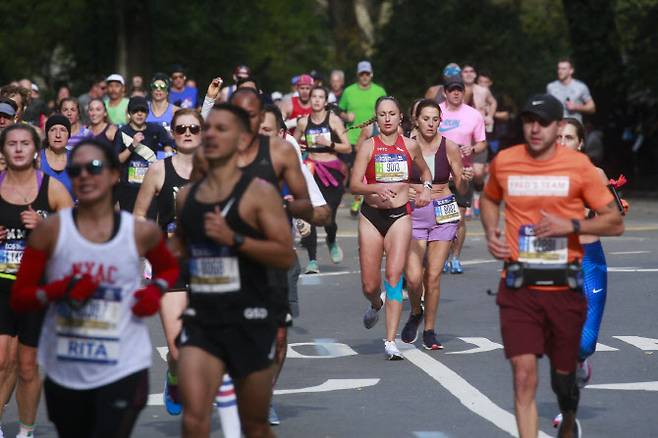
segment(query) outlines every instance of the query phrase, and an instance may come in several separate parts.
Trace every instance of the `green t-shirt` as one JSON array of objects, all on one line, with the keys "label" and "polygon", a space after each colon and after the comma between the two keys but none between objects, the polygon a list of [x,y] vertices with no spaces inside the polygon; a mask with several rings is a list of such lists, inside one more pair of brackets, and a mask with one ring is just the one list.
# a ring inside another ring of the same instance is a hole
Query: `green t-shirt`
[{"label": "green t-shirt", "polygon": [[[358,83],[354,83],[345,89],[340,99],[339,106],[343,111],[351,112],[355,114],[355,118],[353,123],[346,125],[348,127],[361,123],[374,116],[375,113],[374,108],[375,103],[378,98],[386,95],[386,90],[373,82],[368,89],[363,89],[359,87]],[[360,134],[361,129],[353,129],[347,132],[350,143],[354,146]]]},{"label": "green t-shirt", "polygon": [[129,99],[124,97],[121,101],[118,106],[110,107],[109,100],[105,99],[105,104],[108,115],[108,121],[113,124],[118,125],[124,125],[128,122],[127,115],[127,108]]}]

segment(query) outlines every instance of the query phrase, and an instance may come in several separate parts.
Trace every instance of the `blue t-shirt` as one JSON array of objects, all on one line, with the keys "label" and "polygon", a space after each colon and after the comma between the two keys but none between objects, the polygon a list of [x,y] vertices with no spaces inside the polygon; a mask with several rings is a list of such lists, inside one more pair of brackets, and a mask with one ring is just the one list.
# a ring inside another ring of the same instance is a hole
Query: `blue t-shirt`
[{"label": "blue t-shirt", "polygon": [[181,108],[189,108],[193,109],[197,107],[198,99],[197,93],[197,89],[193,87],[186,87],[180,92],[170,89],[168,97],[169,102]]}]

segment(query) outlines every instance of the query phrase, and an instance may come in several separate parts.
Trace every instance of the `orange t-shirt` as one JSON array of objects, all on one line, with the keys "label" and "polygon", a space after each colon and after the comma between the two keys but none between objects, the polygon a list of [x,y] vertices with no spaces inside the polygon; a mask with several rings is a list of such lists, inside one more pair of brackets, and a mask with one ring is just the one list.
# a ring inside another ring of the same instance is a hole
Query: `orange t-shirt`
[{"label": "orange t-shirt", "polygon": [[525,144],[514,146],[500,152],[490,164],[490,177],[483,192],[490,198],[498,202],[505,201],[505,229],[506,239],[512,254],[512,260],[545,263],[554,263],[571,262],[582,257],[583,252],[576,234],[561,238],[538,239],[533,237],[532,225],[537,224],[542,217],[541,210],[568,219],[582,219],[585,204],[595,211],[607,205],[614,200],[612,195],[602,181],[596,168],[585,154],[562,147],[557,147],[554,156],[547,160],[536,160],[527,151]]}]

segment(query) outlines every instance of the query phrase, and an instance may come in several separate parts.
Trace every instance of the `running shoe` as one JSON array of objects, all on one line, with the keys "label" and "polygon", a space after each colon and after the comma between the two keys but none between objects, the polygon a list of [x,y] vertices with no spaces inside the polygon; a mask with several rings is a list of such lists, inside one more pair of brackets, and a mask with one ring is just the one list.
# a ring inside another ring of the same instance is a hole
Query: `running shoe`
[{"label": "running shoe", "polygon": [[334,264],[339,264],[343,259],[343,252],[337,242],[335,242],[331,244],[327,243],[328,247],[329,247],[330,255],[331,259]]},{"label": "running shoe", "polygon": [[316,274],[320,272],[318,264],[316,260],[310,260],[305,269],[305,274]]},{"label": "running shoe", "polygon": [[579,362],[576,371],[576,382],[579,388],[584,388],[588,384],[591,379],[592,371],[592,367],[589,361],[586,359],[581,362]]},{"label": "running shoe", "polygon": [[385,348],[385,353],[387,360],[394,361],[405,359],[404,358],[399,350],[396,345],[394,341],[390,341],[384,340]]},{"label": "running shoe", "polygon": [[[573,435],[571,435],[575,438],[582,438],[582,431],[581,426],[577,418],[575,421]],[[561,421],[558,430],[557,435],[558,437],[562,436],[562,429],[561,431],[562,426],[562,422]]]},{"label": "running shoe", "polygon": [[273,426],[280,425],[280,419],[278,415],[274,409],[272,405],[270,405],[268,416],[268,418],[269,424]]},{"label": "running shoe", "polygon": [[164,389],[163,398],[166,409],[169,414],[175,416],[181,414],[182,410],[182,406],[179,401],[178,392],[178,385],[169,384],[169,373],[167,370],[165,377]]},{"label": "running shoe", "polygon": [[453,258],[451,262],[451,266],[450,271],[453,274],[462,274],[464,271],[461,263],[459,259],[457,258]]},{"label": "running shoe", "polygon": [[427,350],[440,350],[444,348],[441,343],[437,339],[434,330],[427,330],[423,332],[423,347]]},{"label": "running shoe", "polygon": [[[365,313],[363,317],[363,324],[366,329],[370,329],[375,326],[378,321],[379,317],[379,313],[378,313],[380,309],[374,309],[371,305]],[[382,304],[383,307],[383,301]]]},{"label": "running shoe", "polygon": [[553,420],[552,424],[554,428],[558,428],[560,426],[563,419],[562,413],[559,413]]},{"label": "running shoe", "polygon": [[446,260],[444,264],[443,271],[443,273],[448,273],[451,269],[451,264],[449,260]]},{"label": "running shoe", "polygon": [[355,196],[353,200],[350,208],[350,212],[351,216],[356,217],[360,211],[361,205],[363,201],[363,196]]},{"label": "running shoe", "polygon": [[419,315],[414,315],[411,311],[408,319],[401,333],[401,340],[406,343],[413,343],[417,340],[419,323],[422,321],[423,315],[422,309]]}]

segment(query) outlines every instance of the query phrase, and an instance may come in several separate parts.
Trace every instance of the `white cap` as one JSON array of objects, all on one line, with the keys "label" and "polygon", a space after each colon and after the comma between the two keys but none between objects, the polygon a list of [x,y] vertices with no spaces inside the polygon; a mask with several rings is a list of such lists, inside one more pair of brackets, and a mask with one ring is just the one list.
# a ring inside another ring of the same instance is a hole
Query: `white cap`
[{"label": "white cap", "polygon": [[274,101],[281,100],[283,96],[281,92],[277,91],[275,91],[271,93],[271,97],[272,101]]},{"label": "white cap", "polygon": [[32,83],[31,86],[32,91],[37,92],[39,92],[39,87],[36,85],[38,84]]},{"label": "white cap", "polygon": [[359,62],[357,66],[357,74],[359,74],[363,72],[373,73],[373,71],[372,66],[370,62],[365,60],[360,62]]},{"label": "white cap", "polygon": [[112,74],[107,77],[106,80],[107,83],[112,82],[112,81],[122,83],[120,84],[125,85],[125,81],[122,75],[115,73],[116,74]]}]

